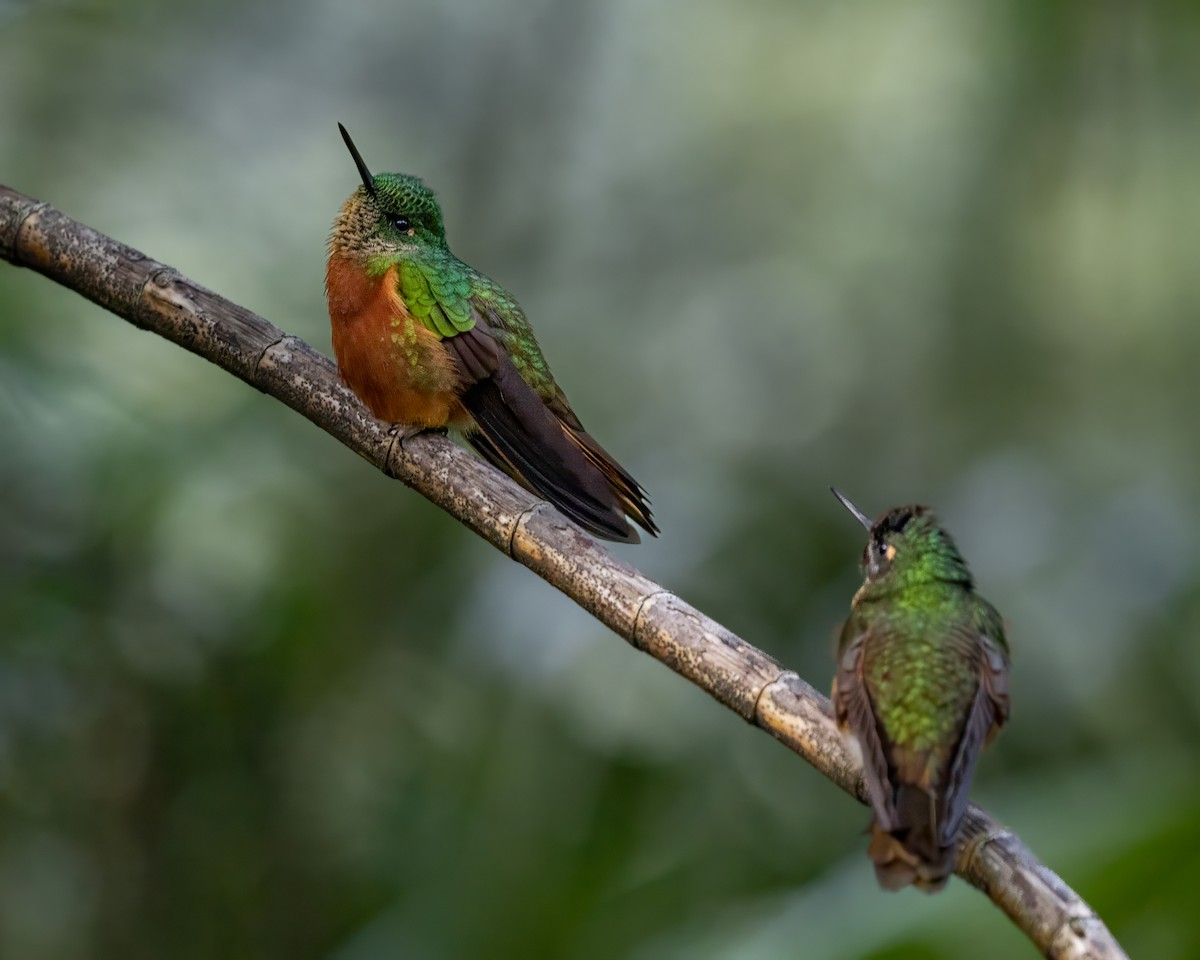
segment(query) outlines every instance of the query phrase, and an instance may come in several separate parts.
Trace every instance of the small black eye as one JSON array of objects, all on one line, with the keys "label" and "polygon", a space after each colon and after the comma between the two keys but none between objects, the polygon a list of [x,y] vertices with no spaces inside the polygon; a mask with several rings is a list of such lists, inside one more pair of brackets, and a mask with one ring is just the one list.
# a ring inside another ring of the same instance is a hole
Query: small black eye
[{"label": "small black eye", "polygon": [[410,223],[408,218],[402,215],[395,215],[393,216],[389,216],[389,221],[397,230],[404,232],[410,229]]},{"label": "small black eye", "polygon": [[876,552],[882,557],[886,557],[888,547],[885,541],[876,541]]}]

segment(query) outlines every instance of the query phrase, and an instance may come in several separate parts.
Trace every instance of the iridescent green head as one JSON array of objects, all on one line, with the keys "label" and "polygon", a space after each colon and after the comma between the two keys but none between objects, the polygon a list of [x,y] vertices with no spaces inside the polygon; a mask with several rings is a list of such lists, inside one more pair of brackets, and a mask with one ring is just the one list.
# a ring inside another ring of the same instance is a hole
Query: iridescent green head
[{"label": "iridescent green head", "polygon": [[339,123],[339,128],[358,169],[362,184],[345,203],[335,223],[330,240],[331,251],[375,260],[384,257],[398,257],[430,245],[445,246],[445,237],[441,209],[433,193],[418,177],[396,173],[371,174],[345,128]]},{"label": "iridescent green head", "polygon": [[973,579],[962,556],[949,534],[939,526],[932,510],[924,506],[903,506],[888,511],[873,521],[837,490],[831,488],[832,492],[869,532],[869,540],[863,552],[861,566],[865,578],[862,595],[883,595],[897,589],[940,581],[973,587]]}]

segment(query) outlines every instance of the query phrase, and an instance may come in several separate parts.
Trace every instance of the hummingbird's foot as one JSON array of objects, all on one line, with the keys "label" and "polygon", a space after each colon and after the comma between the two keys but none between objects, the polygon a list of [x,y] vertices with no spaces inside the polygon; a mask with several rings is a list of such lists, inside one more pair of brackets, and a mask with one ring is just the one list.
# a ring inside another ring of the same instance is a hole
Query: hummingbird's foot
[{"label": "hummingbird's foot", "polygon": [[447,432],[445,427],[420,427],[407,424],[392,424],[388,429],[388,435],[391,439],[388,445],[388,459],[389,463],[397,450],[404,450],[404,442],[415,437],[420,437],[422,433],[436,433],[445,438]]},{"label": "hummingbird's foot", "polygon": [[445,436],[448,432],[447,427],[430,427],[407,425],[393,422],[388,432],[392,445],[398,444],[402,447],[404,442],[422,434],[435,434]]},{"label": "hummingbird's foot", "polygon": [[385,473],[394,478],[400,475],[393,466],[394,459],[403,451],[405,442],[421,434],[438,434],[444,436],[448,433],[447,427],[425,427],[393,423],[386,434],[390,437],[384,469]]}]

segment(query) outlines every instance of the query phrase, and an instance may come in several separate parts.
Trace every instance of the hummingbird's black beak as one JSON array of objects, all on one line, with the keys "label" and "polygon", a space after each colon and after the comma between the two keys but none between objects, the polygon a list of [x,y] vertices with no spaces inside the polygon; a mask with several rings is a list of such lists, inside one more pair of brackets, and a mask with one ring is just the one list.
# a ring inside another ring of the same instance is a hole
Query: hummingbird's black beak
[{"label": "hummingbird's black beak", "polygon": [[830,489],[833,494],[839,501],[864,527],[868,532],[872,531],[874,525],[872,520],[868,517],[844,495],[831,485]]},{"label": "hummingbird's black beak", "polygon": [[338,126],[344,141],[354,160],[368,194],[374,198],[376,192],[372,176],[345,127],[339,121]]}]

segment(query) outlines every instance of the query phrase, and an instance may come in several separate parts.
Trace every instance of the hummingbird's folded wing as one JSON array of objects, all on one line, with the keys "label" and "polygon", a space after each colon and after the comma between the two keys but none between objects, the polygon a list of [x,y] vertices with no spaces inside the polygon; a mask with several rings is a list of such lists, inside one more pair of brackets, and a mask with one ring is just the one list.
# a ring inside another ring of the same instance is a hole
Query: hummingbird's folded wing
[{"label": "hummingbird's folded wing", "polygon": [[969,801],[969,790],[975,767],[983,748],[1007,719],[1009,706],[1008,681],[1008,660],[1002,643],[984,635],[979,635],[981,650],[978,688],[947,774],[942,802],[944,812],[939,831],[941,842],[948,845],[955,842]]},{"label": "hummingbird's folded wing", "polygon": [[488,461],[546,499],[583,528],[606,539],[636,543],[638,535],[629,524],[603,474],[587,458],[533,388],[522,379],[509,356],[481,322],[472,328],[443,340],[461,375],[463,390],[459,399],[477,427],[466,439]]},{"label": "hummingbird's folded wing", "polygon": [[864,779],[868,799],[879,825],[886,831],[894,829],[896,824],[895,791],[884,746],[883,735],[876,718],[876,713],[862,675],[863,653],[867,632],[852,615],[845,623],[839,647],[838,669],[835,678],[833,697],[836,719],[840,727],[854,736],[862,756]]}]

